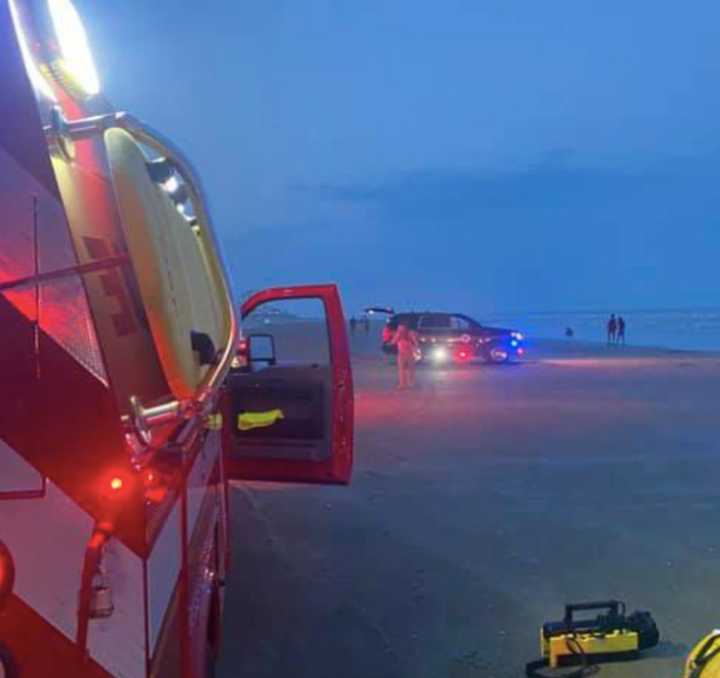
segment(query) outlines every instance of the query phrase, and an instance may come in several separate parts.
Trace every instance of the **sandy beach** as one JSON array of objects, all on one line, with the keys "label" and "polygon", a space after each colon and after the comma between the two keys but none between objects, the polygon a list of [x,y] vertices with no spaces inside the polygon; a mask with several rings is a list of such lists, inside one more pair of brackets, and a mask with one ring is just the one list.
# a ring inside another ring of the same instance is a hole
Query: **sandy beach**
[{"label": "sandy beach", "polygon": [[679,678],[688,648],[720,622],[720,529],[717,518],[720,496],[715,470],[719,446],[716,395],[720,387],[720,355],[545,341],[530,344],[527,361],[520,365],[421,371],[419,388],[413,392],[394,392],[394,370],[378,356],[375,334],[353,338],[357,425],[354,480],[349,488],[236,483],[232,490],[234,561],[226,599],[224,647],[218,675],[227,678],[292,676],[298,678],[513,678],[524,675],[524,663],[538,656],[538,626],[545,620],[561,618],[564,603],[615,597],[653,613],[661,630],[661,645],[635,662],[603,666],[602,677]]}]

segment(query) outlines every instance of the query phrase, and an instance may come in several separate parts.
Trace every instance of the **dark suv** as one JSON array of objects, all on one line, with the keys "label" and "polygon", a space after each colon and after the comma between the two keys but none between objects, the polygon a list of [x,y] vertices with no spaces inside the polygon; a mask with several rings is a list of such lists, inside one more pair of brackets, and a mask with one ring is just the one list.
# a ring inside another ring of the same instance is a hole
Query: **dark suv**
[{"label": "dark suv", "polygon": [[504,363],[524,354],[524,336],[517,330],[485,326],[465,314],[440,312],[407,312],[395,313],[392,309],[370,308],[365,310],[369,314],[388,314],[389,318],[383,331],[382,351],[391,355],[397,351],[390,342],[399,324],[403,324],[418,334],[420,345],[419,359],[436,364],[457,363],[467,362],[478,358],[490,363]]}]

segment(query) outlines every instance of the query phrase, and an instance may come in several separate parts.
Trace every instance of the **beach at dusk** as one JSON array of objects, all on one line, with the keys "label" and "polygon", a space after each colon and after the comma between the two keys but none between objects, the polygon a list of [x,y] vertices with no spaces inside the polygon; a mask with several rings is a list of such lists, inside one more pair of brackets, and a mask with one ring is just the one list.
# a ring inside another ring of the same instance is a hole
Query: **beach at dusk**
[{"label": "beach at dusk", "polygon": [[416,392],[395,392],[393,367],[378,355],[376,335],[354,338],[357,431],[355,476],[351,489],[252,484],[234,486],[232,494],[235,549],[254,544],[231,577],[225,629],[226,645],[219,676],[258,676],[418,678],[514,678],[524,673],[524,663],[539,656],[538,629],[543,621],[562,618],[565,603],[614,598],[624,600],[630,609],[651,609],[661,631],[661,644],[635,661],[602,666],[602,675],[615,678],[678,678],[690,647],[717,622],[714,592],[720,585],[720,543],[715,518],[720,502],[713,478],[718,448],[714,394],[720,386],[720,355],[542,340],[532,342],[524,363],[498,367],[478,365],[438,371],[421,369]]},{"label": "beach at dusk", "polygon": [[0,678],[589,678],[720,678],[720,489],[716,480],[720,440],[720,288],[717,271],[720,248],[720,5],[716,2],[447,0],[340,1],[0,0]]}]

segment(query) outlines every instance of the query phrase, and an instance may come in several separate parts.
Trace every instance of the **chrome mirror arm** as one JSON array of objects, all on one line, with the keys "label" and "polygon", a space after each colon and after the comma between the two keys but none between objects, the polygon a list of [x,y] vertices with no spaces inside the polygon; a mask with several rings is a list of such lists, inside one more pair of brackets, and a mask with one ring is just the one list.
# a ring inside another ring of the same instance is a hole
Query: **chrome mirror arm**
[{"label": "chrome mirror arm", "polygon": [[122,422],[125,428],[125,437],[133,466],[140,469],[153,454],[154,450],[152,438],[152,429],[163,424],[175,422],[179,420],[188,419],[192,416],[196,409],[191,403],[175,400],[145,408],[137,396],[130,396],[130,413],[122,417]]}]

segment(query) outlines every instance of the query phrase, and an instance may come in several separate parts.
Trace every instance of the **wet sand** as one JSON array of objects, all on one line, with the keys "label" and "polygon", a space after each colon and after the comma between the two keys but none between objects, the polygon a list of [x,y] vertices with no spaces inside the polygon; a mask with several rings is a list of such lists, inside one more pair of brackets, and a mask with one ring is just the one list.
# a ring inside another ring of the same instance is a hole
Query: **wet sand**
[{"label": "wet sand", "polygon": [[394,371],[377,356],[374,337],[354,339],[357,423],[355,476],[349,488],[236,483],[231,493],[235,565],[228,581],[224,649],[218,675],[225,678],[293,677],[298,678],[512,678],[524,675],[524,664],[538,655],[538,627],[543,620],[561,618],[564,603],[613,597],[624,599],[630,608],[650,608],[660,625],[662,645],[636,662],[604,666],[600,675],[608,677],[679,678],[688,647],[720,622],[720,483],[718,479],[720,356],[545,341],[530,347],[528,361],[520,365],[420,372],[420,386],[415,392],[394,392]]}]

